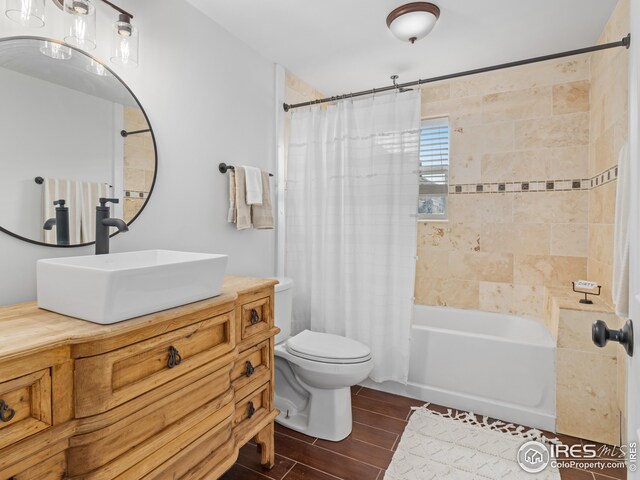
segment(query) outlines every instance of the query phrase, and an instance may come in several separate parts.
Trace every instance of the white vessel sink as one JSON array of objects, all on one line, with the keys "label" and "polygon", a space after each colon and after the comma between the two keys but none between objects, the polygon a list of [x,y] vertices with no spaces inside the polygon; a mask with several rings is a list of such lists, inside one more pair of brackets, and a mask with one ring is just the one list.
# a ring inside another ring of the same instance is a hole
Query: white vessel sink
[{"label": "white vessel sink", "polygon": [[37,298],[39,307],[62,314],[101,324],[109,324],[216,296],[221,293],[228,257],[224,255],[194,253],[160,250],[143,251],[94,256],[83,256],[38,260],[37,265]]}]

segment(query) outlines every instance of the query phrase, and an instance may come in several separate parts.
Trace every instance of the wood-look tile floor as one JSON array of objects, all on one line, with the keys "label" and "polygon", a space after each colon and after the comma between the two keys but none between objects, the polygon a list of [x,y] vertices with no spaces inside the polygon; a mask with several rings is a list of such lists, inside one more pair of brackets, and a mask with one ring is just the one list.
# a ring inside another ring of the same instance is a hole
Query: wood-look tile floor
[{"label": "wood-look tile floor", "polygon": [[[268,470],[262,468],[256,445],[250,444],[241,449],[237,462],[221,479],[226,480],[333,480],[337,479],[354,480],[382,480],[410,415],[412,406],[421,406],[426,402],[356,386],[352,390],[353,430],[350,436],[340,442],[332,442],[310,437],[288,429],[277,424],[275,437],[276,463],[274,469]],[[626,470],[614,470],[593,472],[576,469],[561,470],[561,480],[626,480]],[[569,444],[581,443],[581,439],[549,433]],[[445,407],[432,404],[428,408],[442,412],[447,411]]]}]

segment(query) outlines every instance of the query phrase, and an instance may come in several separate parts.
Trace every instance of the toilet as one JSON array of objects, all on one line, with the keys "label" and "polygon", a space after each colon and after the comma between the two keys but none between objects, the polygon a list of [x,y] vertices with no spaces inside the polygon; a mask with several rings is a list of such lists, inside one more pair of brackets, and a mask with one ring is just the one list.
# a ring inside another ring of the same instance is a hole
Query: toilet
[{"label": "toilet", "polygon": [[367,378],[373,367],[370,348],[359,342],[340,336],[306,330],[294,336],[290,336],[292,323],[292,304],[293,280],[288,278],[278,278],[280,283],[275,286],[275,300],[274,309],[275,323],[282,331],[275,337],[275,407],[281,411],[276,421],[282,425],[307,435],[333,441],[339,441],[347,437],[352,431],[351,387]]}]

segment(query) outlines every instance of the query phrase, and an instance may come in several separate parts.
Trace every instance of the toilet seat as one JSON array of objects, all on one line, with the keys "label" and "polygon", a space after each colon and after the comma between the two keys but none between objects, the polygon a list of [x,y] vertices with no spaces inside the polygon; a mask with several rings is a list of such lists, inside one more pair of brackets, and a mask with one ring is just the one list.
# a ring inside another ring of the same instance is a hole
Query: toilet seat
[{"label": "toilet seat", "polygon": [[305,330],[286,341],[286,350],[292,355],[309,360],[323,363],[346,364],[352,364],[366,362],[371,359],[371,352],[370,348],[360,342],[337,335],[315,332]]}]

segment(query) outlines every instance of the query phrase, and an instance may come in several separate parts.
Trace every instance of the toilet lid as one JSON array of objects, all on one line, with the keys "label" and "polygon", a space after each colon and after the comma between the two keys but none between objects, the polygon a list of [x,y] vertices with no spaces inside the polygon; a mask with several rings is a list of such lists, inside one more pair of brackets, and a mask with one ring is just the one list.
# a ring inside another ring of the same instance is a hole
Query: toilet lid
[{"label": "toilet lid", "polygon": [[287,351],[293,355],[316,361],[328,363],[359,363],[367,361],[371,358],[371,353],[370,348],[359,342],[337,335],[315,332],[305,330],[287,341],[286,347]]}]

